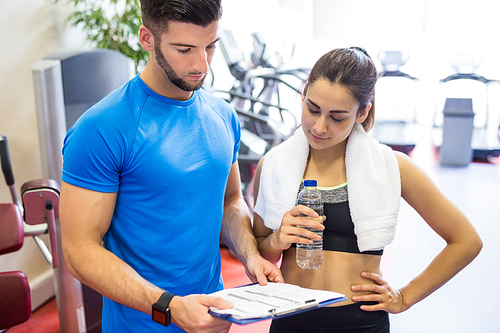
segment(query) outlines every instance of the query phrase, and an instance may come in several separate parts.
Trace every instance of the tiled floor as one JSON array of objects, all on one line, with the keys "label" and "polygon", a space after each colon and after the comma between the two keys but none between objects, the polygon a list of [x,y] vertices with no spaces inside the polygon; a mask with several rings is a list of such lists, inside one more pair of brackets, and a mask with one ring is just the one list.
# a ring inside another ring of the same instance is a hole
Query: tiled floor
[{"label": "tiled floor", "polygon": [[[441,333],[445,332],[462,333],[476,332],[493,333],[500,332],[500,321],[497,311],[500,306],[500,285],[498,281],[498,262],[500,257],[500,159],[490,164],[480,163],[473,163],[466,167],[458,168],[442,167],[430,160],[416,154],[414,158],[431,177],[446,195],[452,199],[468,217],[478,231],[483,241],[483,249],[477,258],[467,267],[440,289],[404,313],[391,316],[392,332],[417,333]],[[389,279],[394,286],[402,287],[421,272],[444,246],[444,241],[434,233],[405,202],[400,211],[396,236],[391,248]]]},{"label": "tiled floor", "polygon": [[[500,332],[500,320],[497,314],[500,304],[500,285],[498,281],[498,263],[500,255],[500,159],[488,164],[482,163],[475,163],[463,168],[447,168],[439,166],[432,149],[422,149],[417,147],[413,153],[413,157],[447,195],[466,213],[481,235],[484,245],[482,252],[476,260],[442,288],[404,313],[391,316],[392,333],[468,333],[472,332],[493,333]],[[384,275],[394,287],[402,287],[420,272],[444,246],[444,242],[403,202],[400,213],[395,241],[384,254]],[[56,307],[53,300],[33,314],[32,318],[26,323],[8,331],[8,333],[38,332],[43,333],[59,333]],[[248,283],[243,267],[227,250],[222,249],[222,272],[226,287],[234,287]],[[261,323],[243,326],[233,325],[231,329],[232,333],[250,332],[255,333],[268,332],[269,320]]]}]

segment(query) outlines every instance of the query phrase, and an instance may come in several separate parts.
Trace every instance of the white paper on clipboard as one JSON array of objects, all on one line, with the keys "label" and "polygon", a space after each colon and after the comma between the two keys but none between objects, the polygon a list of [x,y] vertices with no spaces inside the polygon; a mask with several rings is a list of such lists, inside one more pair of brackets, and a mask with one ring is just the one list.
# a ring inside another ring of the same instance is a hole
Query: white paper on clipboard
[{"label": "white paper on clipboard", "polygon": [[330,301],[340,301],[345,300],[345,295],[336,292],[304,288],[295,285],[283,283],[274,283],[270,282],[265,286],[256,284],[219,291],[209,295],[221,297],[233,303],[233,308],[220,310],[216,308],[211,308],[210,312],[223,318],[230,317],[234,319],[252,319],[273,317],[323,306],[325,304],[330,304]]}]

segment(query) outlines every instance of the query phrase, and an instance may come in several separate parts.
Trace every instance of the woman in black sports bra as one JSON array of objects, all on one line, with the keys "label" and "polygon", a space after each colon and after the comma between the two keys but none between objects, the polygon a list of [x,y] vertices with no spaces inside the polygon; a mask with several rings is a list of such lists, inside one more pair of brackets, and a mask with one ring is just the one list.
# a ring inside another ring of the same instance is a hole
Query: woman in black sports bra
[{"label": "woman in black sports bra", "polygon": [[[439,288],[473,260],[481,249],[482,243],[476,231],[465,215],[443,195],[426,174],[405,154],[393,151],[400,177],[400,196],[419,213],[429,226],[446,241],[447,245],[421,274],[399,290],[391,286],[382,277],[380,266],[383,248],[360,251],[351,215],[346,170],[346,150],[348,139],[357,123],[366,131],[370,130],[374,121],[374,89],[378,74],[374,64],[366,51],[360,48],[346,48],[331,51],[320,58],[311,71],[303,94],[302,127],[296,131],[303,131],[309,144],[309,152],[302,179],[316,179],[325,199],[325,215],[323,224],[299,215],[316,216],[313,210],[303,206],[296,206],[282,212],[282,218],[275,227],[267,219],[264,207],[275,205],[270,202],[262,202],[264,186],[274,186],[272,182],[264,181],[264,161],[270,154],[263,158],[258,165],[254,185],[254,200],[258,202],[254,214],[254,231],[262,256],[275,263],[281,262],[281,269],[285,282],[311,288],[336,291],[345,294],[348,301],[276,320],[271,324],[271,332],[389,332],[389,313],[403,312]],[[299,227],[303,225],[318,229],[324,229],[323,265],[317,269],[302,269],[295,263],[295,244],[311,242],[306,237],[313,239],[317,237],[314,233]],[[287,172],[276,168],[274,172]],[[382,192],[376,195],[383,197],[386,193]]]}]

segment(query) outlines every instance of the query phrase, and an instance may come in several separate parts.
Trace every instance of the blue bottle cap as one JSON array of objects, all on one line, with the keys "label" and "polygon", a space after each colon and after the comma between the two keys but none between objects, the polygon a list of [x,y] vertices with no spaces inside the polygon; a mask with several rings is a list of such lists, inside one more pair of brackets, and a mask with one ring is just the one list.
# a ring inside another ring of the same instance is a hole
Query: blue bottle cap
[{"label": "blue bottle cap", "polygon": [[304,180],[304,187],[316,187],[317,185],[317,181],[315,180]]}]

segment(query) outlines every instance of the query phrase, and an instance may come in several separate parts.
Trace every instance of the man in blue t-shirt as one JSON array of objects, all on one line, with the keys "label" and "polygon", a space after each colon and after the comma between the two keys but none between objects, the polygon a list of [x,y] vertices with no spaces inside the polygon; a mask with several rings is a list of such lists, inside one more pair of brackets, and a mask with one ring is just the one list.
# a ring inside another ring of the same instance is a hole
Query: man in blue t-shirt
[{"label": "man in blue t-shirt", "polygon": [[219,235],[244,265],[251,279],[262,284],[284,281],[278,269],[259,255],[256,242],[251,229],[249,210],[242,196],[237,160],[240,141],[240,127],[237,115],[227,103],[200,89],[208,71],[218,39],[218,29],[221,12],[220,0],[141,0],[143,20],[139,38],[141,46],[151,54],[144,71],[84,113],[67,134],[63,149],[64,161],[60,207],[60,214],[64,254],[70,271],[81,281],[103,295],[103,332],[198,331],[228,331],[230,323],[207,314],[209,307],[227,308],[232,305],[220,298],[203,295],[223,289],[220,271]]}]

